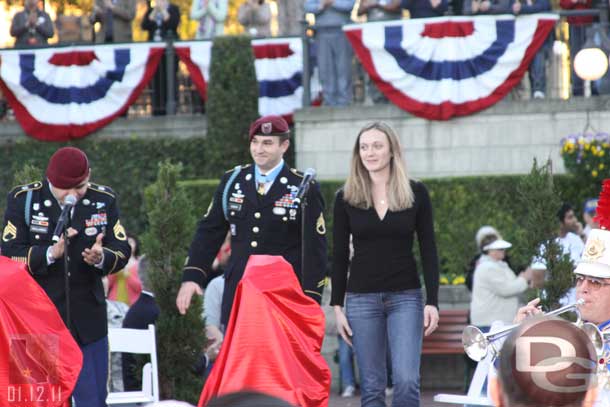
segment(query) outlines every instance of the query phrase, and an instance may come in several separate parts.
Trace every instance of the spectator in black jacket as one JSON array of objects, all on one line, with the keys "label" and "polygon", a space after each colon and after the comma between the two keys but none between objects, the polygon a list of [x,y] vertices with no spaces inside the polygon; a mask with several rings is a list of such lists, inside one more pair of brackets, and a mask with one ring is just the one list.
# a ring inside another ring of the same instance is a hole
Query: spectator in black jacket
[{"label": "spectator in black jacket", "polygon": [[[123,328],[140,329],[148,329],[148,325],[152,324],[154,325],[160,313],[160,310],[151,287],[149,273],[150,264],[146,256],[142,256],[139,266],[138,272],[142,285],[142,291],[137,301],[132,305],[127,313],[123,322]],[[141,390],[141,383],[139,383],[141,375],[135,371],[137,365],[136,360],[133,354],[123,353],[122,356],[123,381],[125,391]]]},{"label": "spectator in black jacket", "polygon": [[[180,21],[180,12],[178,6],[172,4],[167,0],[158,0],[153,8],[148,2],[148,9],[141,23],[141,28],[148,32],[148,41],[165,41],[171,38],[175,39],[179,39],[178,32],[178,28]],[[166,80],[167,76],[167,63],[165,52],[162,57],[153,80],[153,115],[165,115],[168,97]],[[179,60],[175,59],[173,64],[174,68],[172,74],[176,83],[176,67]],[[176,85],[173,89],[177,89]]]},{"label": "spectator in black jacket", "polygon": [[448,9],[448,0],[402,0],[401,7],[405,9],[409,10],[411,18],[421,18],[436,17],[444,15]]},{"label": "spectator in black jacket", "polygon": [[15,46],[20,47],[46,45],[49,38],[53,37],[54,33],[54,28],[50,16],[44,11],[38,8],[38,0],[25,0],[24,6],[24,10],[15,14],[13,18],[10,30],[10,35],[16,38]]}]

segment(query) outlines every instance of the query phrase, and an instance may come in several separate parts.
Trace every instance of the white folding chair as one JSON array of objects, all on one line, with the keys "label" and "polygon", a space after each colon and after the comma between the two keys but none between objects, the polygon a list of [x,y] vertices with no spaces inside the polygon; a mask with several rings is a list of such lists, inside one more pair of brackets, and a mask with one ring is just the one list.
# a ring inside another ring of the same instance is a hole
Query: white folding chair
[{"label": "white folding chair", "polygon": [[108,338],[110,352],[116,352],[140,354],[150,354],[150,362],[145,364],[142,370],[142,391],[137,391],[113,392],[108,394],[106,401],[107,405],[132,405],[149,403],[159,401],[158,370],[156,347],[155,329],[154,325],[149,325],[147,330],[122,328],[109,328]]},{"label": "white folding chair", "polygon": [[447,394],[438,394],[434,396],[434,401],[439,403],[460,404],[471,406],[494,406],[486,395],[482,394],[485,381],[487,379],[494,357],[491,353],[478,363],[469,388],[467,395]]},{"label": "white folding chair", "polygon": [[[496,353],[490,350],[485,357],[478,363],[468,390],[467,395],[445,394],[438,394],[434,396],[434,401],[442,403],[458,404],[462,404],[466,406],[494,406],[489,397],[489,387],[484,395],[483,389],[486,381],[491,373],[495,374],[495,370],[493,370],[493,364],[496,358]],[[501,329],[505,325],[500,321],[496,321],[491,324],[490,332],[495,332]],[[501,337],[493,340],[494,349],[500,350],[506,337]]]}]

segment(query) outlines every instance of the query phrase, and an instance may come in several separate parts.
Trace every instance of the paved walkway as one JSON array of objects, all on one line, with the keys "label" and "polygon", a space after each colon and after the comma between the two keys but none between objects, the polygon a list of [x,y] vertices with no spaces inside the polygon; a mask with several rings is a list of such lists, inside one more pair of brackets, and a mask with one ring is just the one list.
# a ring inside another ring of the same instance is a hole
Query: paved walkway
[{"label": "paved walkway", "polygon": [[[449,407],[453,405],[443,403],[435,403],[433,400],[434,395],[441,393],[459,394],[459,390],[453,389],[448,390],[427,390],[422,392],[421,402],[420,407]],[[333,393],[330,398],[329,407],[360,407],[360,400],[359,396],[348,398],[341,398],[338,394]],[[391,398],[388,398],[386,402],[387,406],[391,406]]]}]

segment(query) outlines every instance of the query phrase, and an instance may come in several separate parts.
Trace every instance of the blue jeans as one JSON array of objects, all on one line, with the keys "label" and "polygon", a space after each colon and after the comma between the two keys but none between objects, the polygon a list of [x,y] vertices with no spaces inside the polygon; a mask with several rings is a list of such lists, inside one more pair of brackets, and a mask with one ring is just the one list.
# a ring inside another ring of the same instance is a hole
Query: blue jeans
[{"label": "blue jeans", "polygon": [[326,106],[346,106],[350,104],[352,99],[352,48],[347,38],[340,27],[334,28],[324,28],[316,31],[319,75],[322,86],[323,98],[323,104]]},{"label": "blue jeans", "polygon": [[338,351],[339,363],[339,367],[341,379],[341,388],[342,392],[347,386],[355,386],[354,370],[353,359],[354,356],[352,348],[344,341],[340,335],[338,337],[339,346]]},{"label": "blue jeans", "polygon": [[414,289],[394,292],[368,293],[347,293],[346,302],[346,315],[353,332],[353,343],[360,374],[361,388],[361,407],[385,407],[385,390],[387,378],[386,360],[387,344],[390,349],[394,390],[392,406],[397,407],[418,407],[420,399],[420,364],[423,330],[423,307],[421,289]]},{"label": "blue jeans", "polygon": [[546,62],[552,49],[552,40],[554,36],[550,35],[537,52],[530,64],[529,71],[529,77],[531,85],[531,95],[533,96],[534,92],[538,91],[546,93]]}]

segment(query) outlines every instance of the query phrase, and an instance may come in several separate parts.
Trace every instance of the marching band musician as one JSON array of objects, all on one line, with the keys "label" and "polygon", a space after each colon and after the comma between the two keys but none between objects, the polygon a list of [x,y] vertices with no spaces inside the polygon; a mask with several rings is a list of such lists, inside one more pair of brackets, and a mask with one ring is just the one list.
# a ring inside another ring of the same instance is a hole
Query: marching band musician
[{"label": "marching band musician", "polygon": [[[583,299],[585,303],[579,306],[580,315],[583,321],[595,323],[604,336],[605,341],[603,354],[599,356],[599,391],[595,407],[610,407],[610,365],[609,361],[610,355],[610,179],[605,179],[598,204],[597,215],[594,220],[599,223],[600,228],[591,230],[580,261],[574,272],[574,277],[577,300]],[[532,301],[518,311],[515,321],[519,322],[529,315],[542,313],[537,307],[539,299]]]}]

